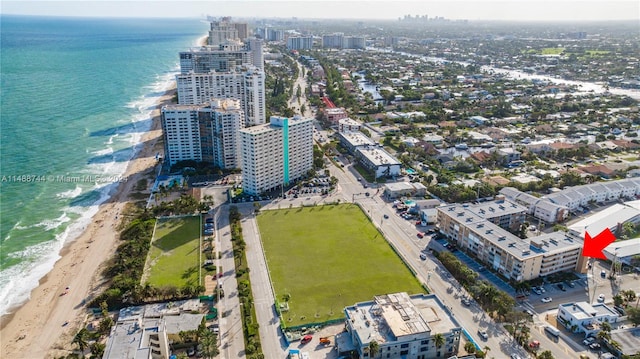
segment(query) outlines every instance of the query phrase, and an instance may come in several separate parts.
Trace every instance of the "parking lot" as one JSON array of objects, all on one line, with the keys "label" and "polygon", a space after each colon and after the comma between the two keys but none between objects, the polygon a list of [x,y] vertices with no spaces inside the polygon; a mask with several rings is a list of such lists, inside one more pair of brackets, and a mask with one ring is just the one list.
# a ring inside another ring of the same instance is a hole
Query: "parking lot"
[{"label": "parking lot", "polygon": [[[464,253],[458,250],[452,251],[452,252],[457,258],[471,269],[480,275],[484,279],[485,279],[501,290],[504,291],[510,295],[515,296],[516,294],[516,290],[503,280],[494,274],[489,271],[481,264],[480,264],[470,257]],[[444,239],[437,239],[438,243],[443,245],[448,242]]]}]

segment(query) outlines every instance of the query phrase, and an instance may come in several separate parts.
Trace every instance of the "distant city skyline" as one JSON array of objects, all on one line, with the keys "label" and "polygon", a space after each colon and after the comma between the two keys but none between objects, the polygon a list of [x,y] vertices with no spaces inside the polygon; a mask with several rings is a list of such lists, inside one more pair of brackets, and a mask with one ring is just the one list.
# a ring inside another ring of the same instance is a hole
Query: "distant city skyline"
[{"label": "distant city skyline", "polygon": [[365,1],[337,0],[321,1],[301,0],[293,1],[254,0],[250,1],[163,1],[159,0],[125,1],[120,0],[110,1],[89,0],[87,1],[3,1],[0,13],[5,14],[94,17],[161,17],[168,18],[183,17],[203,18],[207,15],[252,18],[278,18],[359,19],[395,19],[408,15],[414,16],[443,17],[449,19],[520,21],[595,21],[618,20],[640,20],[640,2],[635,0],[595,1],[571,0],[465,0]]}]

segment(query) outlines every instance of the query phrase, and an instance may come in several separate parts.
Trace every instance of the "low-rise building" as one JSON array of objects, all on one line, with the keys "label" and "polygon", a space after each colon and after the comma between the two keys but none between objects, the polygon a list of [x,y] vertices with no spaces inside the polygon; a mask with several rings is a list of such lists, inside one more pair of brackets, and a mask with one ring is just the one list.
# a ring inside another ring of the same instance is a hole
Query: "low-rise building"
[{"label": "low-rise building", "polygon": [[376,146],[375,142],[361,132],[357,131],[345,131],[343,132],[338,132],[337,134],[341,145],[348,150],[351,154],[355,154],[357,148],[364,146]]},{"label": "low-rise building", "polygon": [[383,195],[388,199],[393,199],[401,197],[424,197],[426,193],[426,187],[422,184],[418,182],[393,182],[391,183],[386,183],[384,186],[384,190]]},{"label": "low-rise building", "polygon": [[617,322],[619,316],[617,312],[603,303],[594,304],[592,305],[586,302],[579,302],[575,303],[567,303],[559,305],[557,315],[558,321],[568,329],[575,333],[584,333],[584,337],[595,336],[599,331],[603,322],[613,323]]},{"label": "low-rise building", "polygon": [[343,118],[338,121],[338,132],[352,132],[359,131],[363,124],[350,118]]},{"label": "low-rise building", "polygon": [[578,269],[582,270],[584,266],[580,253],[582,246],[582,240],[564,232],[556,232],[535,237],[522,239],[508,231],[504,228],[517,229],[524,221],[525,208],[513,202],[501,200],[494,202],[486,202],[478,204],[456,204],[438,207],[438,220],[440,231],[456,243],[459,248],[473,254],[480,261],[511,280],[518,282],[528,280],[558,272]]},{"label": "low-rise building", "polygon": [[377,146],[358,146],[355,151],[355,156],[362,165],[374,173],[376,179],[384,176],[389,177],[400,176],[401,164],[401,162],[382,148]]},{"label": "low-rise building", "polygon": [[197,330],[205,314],[191,314],[199,310],[200,304],[197,299],[177,302],[152,304],[143,306],[129,307],[121,309],[115,324],[112,328],[104,349],[103,359],[120,359],[124,358],[147,359],[169,359],[171,353],[168,335],[178,334],[182,331]]},{"label": "low-rise building", "polygon": [[[346,327],[354,345],[359,359],[370,358],[368,351],[369,342],[375,341],[378,345],[380,357],[389,358],[424,359],[447,358],[458,353],[462,328],[446,307],[437,296],[421,294],[410,296],[405,292],[385,295],[375,296],[373,301],[358,303],[344,309],[346,320]],[[436,345],[435,337],[438,333],[444,337],[444,344]]]}]

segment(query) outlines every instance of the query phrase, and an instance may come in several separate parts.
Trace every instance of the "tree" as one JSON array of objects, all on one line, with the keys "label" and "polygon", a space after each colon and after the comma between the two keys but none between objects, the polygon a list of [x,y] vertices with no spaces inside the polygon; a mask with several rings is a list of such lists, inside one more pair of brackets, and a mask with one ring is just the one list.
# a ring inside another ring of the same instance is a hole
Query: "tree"
[{"label": "tree", "polygon": [[547,350],[542,352],[536,357],[539,359],[555,359],[551,351]]},{"label": "tree", "polygon": [[618,342],[614,340],[611,340],[609,343],[608,342],[609,346],[613,348],[617,351],[620,351],[621,348],[621,344]]},{"label": "tree", "polygon": [[483,348],[484,353],[488,353],[491,349],[489,346],[485,345]]},{"label": "tree", "polygon": [[373,340],[369,343],[368,348],[369,354],[371,358],[375,358],[375,356],[379,353],[380,349],[378,342],[374,340]]},{"label": "tree", "polygon": [[476,352],[476,348],[474,344],[471,342],[467,342],[464,347],[465,351],[470,354],[472,354]]},{"label": "tree", "polygon": [[443,335],[440,333],[438,333],[434,335],[434,342],[436,346],[436,347],[440,348],[445,343],[445,339]]},{"label": "tree", "polygon": [[640,325],[640,309],[631,307],[626,309],[628,318],[631,322],[632,323],[637,326]]},{"label": "tree", "polygon": [[75,336],[72,343],[76,344],[81,352],[81,356],[84,357],[84,352],[88,345],[88,343],[89,333],[87,329],[83,327]]},{"label": "tree", "polygon": [[610,324],[607,322],[605,321],[601,323],[601,330],[605,332],[610,333],[612,328]]}]

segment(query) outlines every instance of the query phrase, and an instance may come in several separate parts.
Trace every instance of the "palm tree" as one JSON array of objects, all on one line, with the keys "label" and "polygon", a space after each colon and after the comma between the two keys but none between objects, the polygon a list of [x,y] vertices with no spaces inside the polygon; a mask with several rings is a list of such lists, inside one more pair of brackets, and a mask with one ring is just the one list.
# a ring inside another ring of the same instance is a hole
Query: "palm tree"
[{"label": "palm tree", "polygon": [[492,349],[487,345],[486,344],[483,348],[483,351],[488,354],[488,352]]},{"label": "palm tree", "polygon": [[620,343],[614,340],[612,340],[609,342],[609,346],[613,348],[617,351],[620,351],[621,347]]},{"label": "palm tree", "polygon": [[434,342],[436,346],[436,347],[440,348],[445,343],[445,339],[443,335],[440,333],[438,333],[434,335]]},{"label": "palm tree", "polygon": [[554,357],[551,351],[547,350],[539,354],[537,358],[540,359],[554,359]]},{"label": "palm tree", "polygon": [[612,328],[610,324],[606,321],[601,323],[601,330],[606,332],[610,332]]},{"label": "palm tree", "polygon": [[470,354],[474,353],[476,352],[476,348],[474,344],[471,342],[467,342],[464,347],[465,351]]},{"label": "palm tree", "polygon": [[602,341],[607,341],[611,339],[609,332],[602,330],[597,334],[597,338]]},{"label": "palm tree", "polygon": [[89,332],[86,328],[82,328],[75,336],[73,340],[73,343],[78,345],[78,347],[81,352],[81,357],[84,357],[84,352],[88,345],[88,344],[87,340],[89,336]]},{"label": "palm tree", "polygon": [[376,340],[372,340],[369,344],[367,348],[371,358],[373,358],[379,353],[380,349],[379,345]]}]

